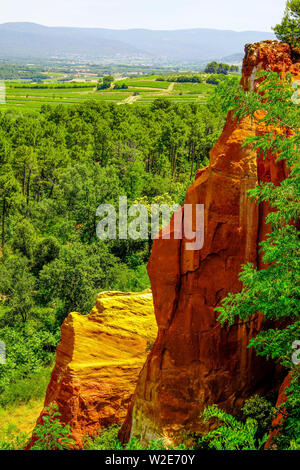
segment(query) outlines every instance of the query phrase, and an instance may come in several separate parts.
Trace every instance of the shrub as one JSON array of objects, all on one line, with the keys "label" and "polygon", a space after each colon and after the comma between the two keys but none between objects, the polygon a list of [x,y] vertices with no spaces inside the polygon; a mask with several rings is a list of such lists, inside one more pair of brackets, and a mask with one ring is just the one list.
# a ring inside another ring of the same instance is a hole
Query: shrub
[{"label": "shrub", "polygon": [[257,439],[258,422],[255,420],[248,417],[245,423],[239,421],[234,417],[220,409],[216,405],[212,405],[205,410],[202,415],[204,424],[213,419],[218,421],[223,424],[203,437],[199,439],[199,444],[204,446],[207,445],[209,449],[220,450],[258,450],[263,448],[268,436],[265,434],[262,439]]},{"label": "shrub", "polygon": [[28,440],[28,435],[20,431],[17,427],[13,425],[9,425],[8,427],[0,431],[0,451],[5,450],[23,450]]},{"label": "shrub", "polygon": [[273,417],[274,417],[275,407],[267,400],[265,398],[258,395],[254,395],[254,396],[247,400],[246,400],[244,405],[242,409],[244,415],[246,419],[249,418],[254,419],[258,424],[257,433],[257,437],[262,438],[266,432],[267,433],[270,431]]},{"label": "shrub", "polygon": [[130,440],[127,444],[122,444],[118,439],[118,434],[121,426],[116,425],[112,425],[112,426],[102,431],[96,436],[91,437],[87,437],[84,444],[84,450],[184,450],[187,448],[182,444],[173,448],[165,445],[162,440],[150,441],[149,445],[145,448],[140,442],[139,438],[134,438]]},{"label": "shrub", "polygon": [[98,435],[91,437],[86,438],[84,445],[84,450],[122,450],[123,448],[122,444],[118,440],[118,433],[121,427],[117,425],[113,425],[103,431]]},{"label": "shrub", "polygon": [[71,435],[71,430],[70,426],[62,424],[59,419],[61,415],[58,411],[57,405],[52,404],[46,410],[47,414],[42,418],[43,423],[36,426],[34,433],[34,438],[36,438],[34,445],[31,448],[31,450],[66,450],[70,449],[75,443]]},{"label": "shrub", "polygon": [[16,406],[20,403],[28,402],[32,399],[37,399],[41,398],[45,396],[45,392],[49,382],[51,373],[51,368],[46,368],[44,369],[35,371],[33,374],[28,377],[24,378],[20,378],[11,383],[7,385],[4,391],[0,396],[0,406],[6,407],[10,405]]},{"label": "shrub", "polygon": [[48,372],[43,372],[46,366],[51,364],[54,357],[54,351],[58,341],[59,335],[59,331],[55,334],[45,330],[41,330],[36,333],[33,328],[27,326],[24,330],[17,328],[3,328],[0,332],[0,339],[5,342],[7,351],[7,357],[6,364],[0,364],[0,405],[5,406],[15,401],[26,401],[31,398],[30,389],[37,398],[45,383]]}]

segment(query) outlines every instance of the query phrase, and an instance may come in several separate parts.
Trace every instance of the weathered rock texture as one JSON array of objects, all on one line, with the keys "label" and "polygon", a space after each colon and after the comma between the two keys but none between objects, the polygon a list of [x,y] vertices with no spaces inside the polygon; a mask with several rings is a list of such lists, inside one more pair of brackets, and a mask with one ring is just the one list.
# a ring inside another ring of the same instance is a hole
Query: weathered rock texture
[{"label": "weathered rock texture", "polygon": [[[249,262],[259,266],[258,244],[265,236],[268,229],[263,221],[269,209],[264,205],[259,208],[246,196],[247,190],[254,187],[260,181],[272,181],[278,185],[287,173],[283,163],[276,163],[275,157],[270,155],[266,160],[258,159],[254,151],[242,147],[245,138],[265,131],[256,121],[252,126],[249,119],[243,119],[237,126],[230,113],[221,137],[210,153],[210,165],[198,172],[196,180],[187,191],[185,204],[205,204],[205,239],[203,248],[198,251],[186,251],[186,239],[177,240],[171,225],[171,240],[155,239],[148,267],[148,272],[151,280],[156,318],[159,330],[157,339],[140,375],[133,401],[119,436],[125,441],[132,437],[139,437],[145,443],[153,439],[165,438],[166,442],[182,441],[182,431],[206,432],[199,413],[209,404],[216,404],[229,412],[238,411],[244,399],[257,392],[271,388],[274,377],[273,366],[256,357],[252,349],[247,349],[248,342],[262,327],[262,319],[258,315],[248,324],[237,323],[230,329],[219,326],[215,309],[229,292],[238,292],[241,288],[238,276],[242,265]],[[289,46],[273,41],[246,46],[242,83],[245,89],[256,89],[256,74],[261,69],[284,72],[300,70],[299,66],[292,65]]]},{"label": "weathered rock texture", "polygon": [[[104,426],[108,426],[116,423],[120,424],[124,419],[131,396],[134,391],[139,373],[145,361],[149,344],[154,342],[157,332],[151,290],[139,293],[106,292],[99,294],[95,307],[87,317],[76,313],[71,313],[64,322],[61,328],[61,342],[57,349],[56,362],[47,391],[44,406],[48,407],[50,403],[56,403],[62,416],[60,421],[71,426],[76,443],[80,446],[84,435],[96,433]],[[43,411],[37,423],[40,423],[45,410]]]},{"label": "weathered rock texture", "polygon": [[[273,429],[270,434],[268,440],[265,445],[265,449],[271,449],[274,444],[273,439],[279,434],[280,428],[284,420],[285,416],[285,410],[281,409],[278,413],[276,417],[274,419],[272,423],[272,429]],[[283,382],[280,388],[276,404],[276,408],[279,409],[279,407],[285,403],[287,399],[286,392],[288,388],[289,388],[291,383],[291,379],[290,375],[288,375]]]}]

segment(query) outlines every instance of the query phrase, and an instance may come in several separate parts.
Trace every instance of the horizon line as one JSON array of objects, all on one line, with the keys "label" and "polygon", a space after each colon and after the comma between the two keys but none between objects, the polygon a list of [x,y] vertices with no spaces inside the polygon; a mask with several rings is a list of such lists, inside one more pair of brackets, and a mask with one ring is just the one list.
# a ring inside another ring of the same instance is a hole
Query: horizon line
[{"label": "horizon line", "polygon": [[4,25],[15,24],[29,24],[43,27],[48,28],[65,28],[88,29],[96,29],[120,31],[154,31],[159,32],[182,31],[204,30],[211,31],[219,31],[239,33],[262,33],[275,34],[272,30],[267,31],[251,29],[245,30],[223,29],[216,28],[212,27],[196,27],[174,28],[169,28],[165,29],[152,27],[153,28],[145,27],[139,27],[119,28],[113,27],[93,26],[89,26],[51,25],[47,25],[39,23],[32,21],[6,21],[0,24],[0,26]]}]

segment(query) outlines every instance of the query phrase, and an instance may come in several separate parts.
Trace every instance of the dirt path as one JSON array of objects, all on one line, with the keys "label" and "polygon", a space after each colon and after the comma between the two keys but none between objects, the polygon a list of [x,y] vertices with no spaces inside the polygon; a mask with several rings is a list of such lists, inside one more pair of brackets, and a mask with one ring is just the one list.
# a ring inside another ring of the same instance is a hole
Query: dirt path
[{"label": "dirt path", "polygon": [[[152,88],[154,97],[163,96],[167,96],[171,94],[174,88],[175,82],[171,82],[168,88],[169,89],[162,89]],[[133,95],[117,103],[118,104],[133,104],[134,102],[142,97],[141,95],[137,95],[135,96]],[[151,88],[141,87],[137,87],[140,89],[145,89],[149,90]],[[148,94],[151,96],[151,93]]]},{"label": "dirt path", "polygon": [[140,95],[134,96],[133,95],[129,97],[118,103],[119,104],[132,104],[141,97]]},{"label": "dirt path", "polygon": [[168,93],[171,93],[172,92],[174,88],[175,82],[171,82],[167,90]]}]

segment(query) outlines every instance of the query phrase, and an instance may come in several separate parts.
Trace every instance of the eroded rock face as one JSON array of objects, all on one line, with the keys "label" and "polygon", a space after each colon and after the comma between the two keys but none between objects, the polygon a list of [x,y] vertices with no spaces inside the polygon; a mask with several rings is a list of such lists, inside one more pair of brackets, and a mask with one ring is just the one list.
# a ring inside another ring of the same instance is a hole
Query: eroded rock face
[{"label": "eroded rock face", "polygon": [[263,41],[263,42],[252,44],[247,44],[245,47],[245,55],[243,63],[243,74],[241,82],[245,90],[256,91],[257,89],[257,74],[262,70],[272,71],[283,74],[290,73],[299,74],[299,64],[294,64],[292,60],[290,48],[288,44],[280,43],[277,41]]},{"label": "eroded rock face", "polygon": [[[200,434],[207,431],[199,415],[208,404],[216,404],[228,412],[237,412],[246,397],[271,388],[275,377],[273,365],[257,357],[252,349],[247,349],[248,342],[262,327],[262,319],[258,315],[248,324],[237,323],[231,329],[219,326],[215,309],[229,292],[239,292],[241,287],[238,277],[242,265],[250,262],[257,266],[261,264],[258,252],[258,244],[265,236],[268,230],[263,221],[269,210],[267,206],[258,207],[246,197],[247,190],[254,187],[260,181],[272,181],[278,185],[287,172],[283,163],[277,164],[271,154],[265,161],[257,158],[256,152],[242,146],[246,137],[262,133],[264,129],[246,118],[236,125],[230,112],[221,137],[210,153],[210,166],[197,172],[196,180],[187,191],[185,204],[205,204],[205,237],[203,249],[196,251],[186,251],[187,240],[177,240],[171,227],[171,240],[155,239],[148,268],[153,294],[156,319],[159,329],[157,339],[140,375],[134,397],[125,422],[120,433],[120,438],[125,441],[132,437],[139,437],[143,443],[162,438],[169,443],[184,440],[182,432],[194,431]],[[260,69],[265,69],[285,72],[299,70],[291,62],[289,46],[275,42],[270,41],[246,46],[242,83],[245,89],[256,89],[255,76]]]},{"label": "eroded rock face", "polygon": [[[272,423],[272,429],[273,429],[270,433],[268,440],[265,445],[265,450],[271,449],[274,445],[273,439],[279,434],[280,428],[284,421],[286,412],[283,408],[277,414]],[[286,393],[287,389],[291,386],[291,378],[289,374],[283,382],[279,390],[276,406],[277,409],[286,402],[287,398]],[[276,451],[276,446],[275,449]]]},{"label": "eroded rock face", "polygon": [[[124,419],[131,396],[134,391],[139,373],[145,361],[149,345],[154,342],[157,332],[157,328],[154,315],[152,295],[151,290],[139,293],[106,292],[99,294],[95,307],[87,317],[76,313],[71,313],[64,322],[61,328],[61,342],[57,349],[56,362],[47,391],[44,406],[54,403],[58,404],[62,423],[70,425],[77,444],[81,447],[83,435],[97,433],[102,427],[116,424],[121,424]],[[37,422],[40,423],[44,411]]]}]

